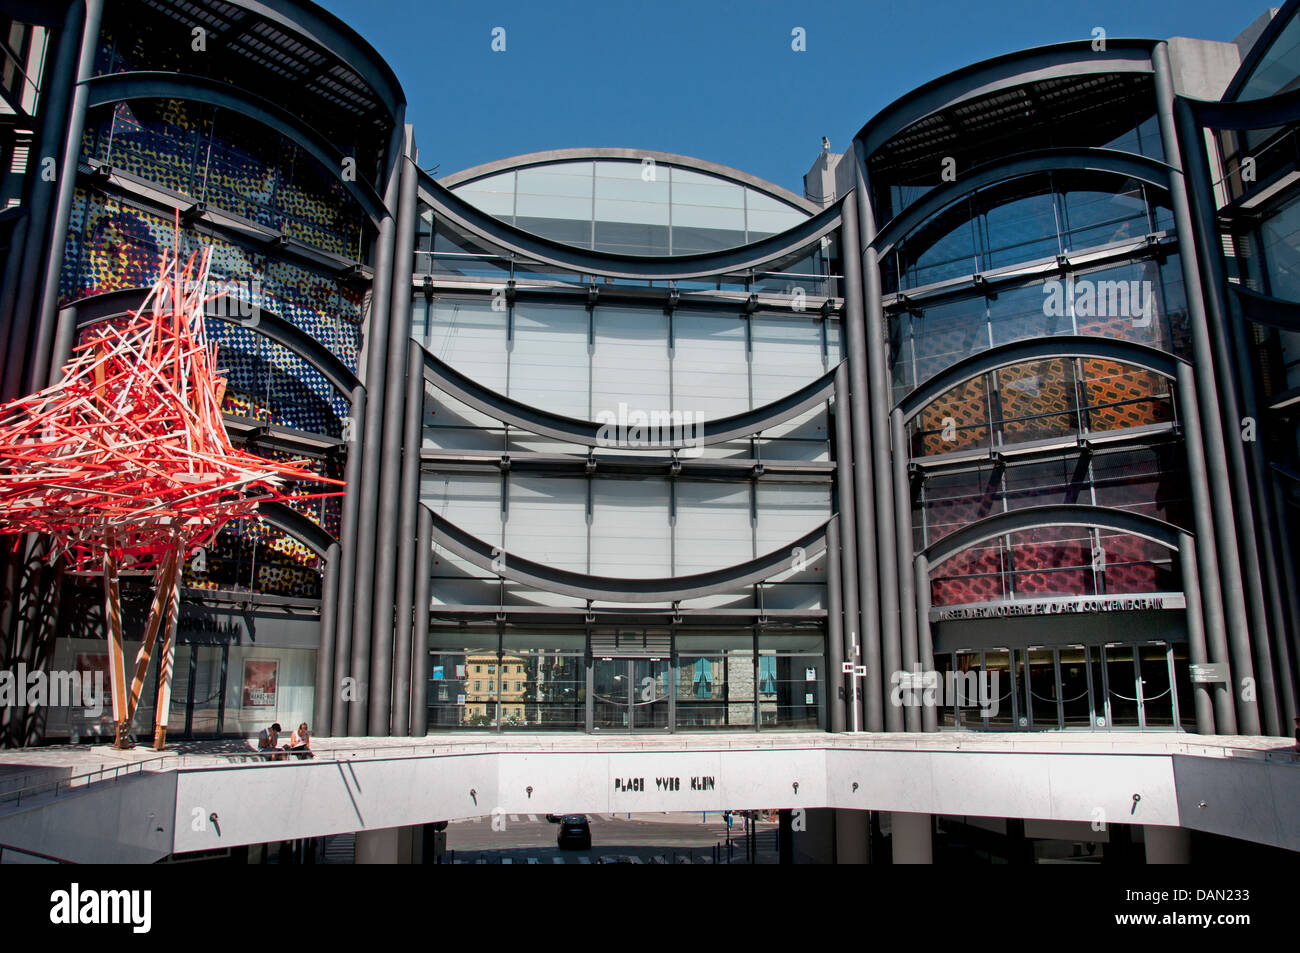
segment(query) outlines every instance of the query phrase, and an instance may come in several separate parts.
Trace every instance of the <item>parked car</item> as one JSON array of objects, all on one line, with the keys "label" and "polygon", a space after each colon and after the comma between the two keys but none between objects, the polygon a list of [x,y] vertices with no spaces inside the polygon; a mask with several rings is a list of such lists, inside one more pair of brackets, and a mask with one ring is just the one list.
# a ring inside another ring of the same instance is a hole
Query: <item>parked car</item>
[{"label": "parked car", "polygon": [[592,845],[590,826],[586,815],[580,814],[565,815],[560,823],[557,839],[557,846],[561,849],[590,849]]}]

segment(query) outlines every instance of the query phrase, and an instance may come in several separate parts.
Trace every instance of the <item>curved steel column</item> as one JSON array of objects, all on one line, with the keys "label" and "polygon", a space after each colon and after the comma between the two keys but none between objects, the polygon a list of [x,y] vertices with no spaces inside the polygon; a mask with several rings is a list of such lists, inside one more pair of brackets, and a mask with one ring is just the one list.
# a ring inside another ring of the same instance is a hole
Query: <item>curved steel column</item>
[{"label": "curved steel column", "polygon": [[[874,483],[874,501],[876,564],[878,575],[878,598],[881,632],[881,665],[874,675],[867,673],[873,687],[886,698],[885,686],[902,665],[897,550],[890,449],[889,394],[885,328],[878,257],[872,245],[876,229],[863,167],[859,161],[857,169],[857,208],[861,218],[859,231],[862,244],[863,301],[865,306],[864,330],[867,354],[867,394],[854,396],[870,419],[871,461]],[[885,731],[905,731],[904,713],[897,706],[884,705]]]},{"label": "curved steel column", "polygon": [[[1184,533],[1179,540],[1179,559],[1186,603],[1186,615],[1189,649],[1189,663],[1194,666],[1201,666],[1208,662],[1200,584],[1194,538]],[[1214,710],[1210,683],[1193,682],[1194,703],[1197,733],[1205,735],[1215,735]]]},{"label": "curved steel column", "polygon": [[[1264,463],[1259,441],[1241,439],[1242,420],[1248,417],[1261,427],[1253,373],[1240,323],[1233,314],[1226,297],[1227,278],[1224,270],[1209,166],[1206,158],[1203,132],[1188,100],[1176,99],[1174,111],[1184,170],[1184,182],[1190,210],[1197,225],[1193,238],[1206,281],[1203,287],[1210,335],[1220,378],[1224,383],[1221,394],[1237,526],[1256,666],[1260,683],[1258,695],[1265,728],[1270,735],[1286,735],[1279,710],[1279,693],[1272,657],[1272,632],[1285,632],[1273,533],[1271,499],[1264,480]],[[1290,675],[1284,668],[1281,692],[1294,709]]]},{"label": "curved steel column", "polygon": [[[919,554],[915,557],[913,574],[915,590],[919,661],[923,671],[927,677],[936,672],[934,658],[932,630],[930,621],[931,595],[928,560],[924,554]],[[922,709],[923,732],[934,732],[938,730],[938,713],[937,704],[924,703]]]},{"label": "curved steel column", "polygon": [[334,695],[334,676],[335,648],[337,629],[337,604],[339,584],[339,567],[341,548],[338,543],[332,543],[324,556],[320,610],[320,635],[318,650],[313,721],[311,729],[321,736],[328,736],[331,721]]},{"label": "curved steel column", "polygon": [[355,598],[355,577],[359,515],[361,462],[366,448],[363,435],[367,404],[366,390],[359,385],[353,389],[344,437],[347,456],[344,468],[345,489],[340,524],[341,555],[339,573],[340,582],[336,618],[336,631],[330,724],[328,734],[336,736],[347,736],[348,709],[341,697],[342,678],[351,676],[351,653]]},{"label": "curved steel column", "polygon": [[830,732],[837,733],[845,731],[846,721],[846,695],[851,705],[854,696],[846,694],[845,677],[841,673],[844,658],[843,645],[840,558],[840,533],[838,516],[833,516],[827,526],[827,663],[829,670],[828,685],[833,686],[829,694],[829,716]]},{"label": "curved steel column", "polygon": [[[909,455],[902,411],[895,408],[890,415],[890,430],[892,450],[892,474],[897,572],[899,587],[900,632],[902,667],[911,677],[916,675],[919,661],[917,634],[917,614],[912,531],[910,482],[908,474]],[[908,731],[922,731],[921,711],[913,704],[905,707],[905,724]]]},{"label": "curved steel column", "polygon": [[[87,0],[72,5],[60,39],[49,91],[50,122],[42,124],[42,138],[32,153],[34,160],[26,236],[11,322],[2,396],[6,400],[41,389],[45,384],[69,220],[74,196],[87,102],[85,83],[93,73],[104,0]],[[43,176],[42,161],[58,156],[55,183],[47,183]],[[32,304],[40,274],[40,297]],[[57,127],[53,120],[66,117]],[[34,343],[28,335],[35,329]],[[68,53],[76,50],[76,60]]]},{"label": "curved steel column", "polygon": [[[393,255],[391,262],[385,389],[379,480],[371,643],[371,701],[369,706],[368,735],[388,736],[392,730],[392,692],[395,624],[399,625],[403,606],[395,604],[397,551],[400,543],[402,496],[404,417],[412,288],[410,270],[414,252],[414,231],[416,186],[413,135],[410,126],[404,128],[403,145],[399,161],[399,194]],[[396,731],[405,735],[405,726]]]},{"label": "curved steel column", "polygon": [[[1192,509],[1196,534],[1195,540],[1199,564],[1200,600],[1210,661],[1227,665],[1230,657],[1219,576],[1219,567],[1203,441],[1194,372],[1190,366],[1181,366],[1177,379],[1178,409],[1185,431],[1184,443],[1192,501]],[[1213,692],[1214,724],[1218,732],[1231,735],[1237,733],[1237,722],[1230,681],[1217,686]]]},{"label": "curved steel column", "polygon": [[[1191,213],[1173,112],[1175,96],[1166,43],[1159,42],[1152,52],[1158,116],[1164,149],[1171,166],[1170,197],[1175,220],[1190,323],[1202,424],[1207,475],[1212,487],[1211,499],[1225,612],[1235,679],[1233,695],[1238,715],[1238,725],[1243,734],[1259,734],[1261,726],[1257,701],[1245,697],[1240,689],[1254,680],[1255,670],[1251,654],[1248,610],[1239,551],[1227,446],[1218,404],[1225,394],[1218,384],[1202,286],[1203,282],[1195,241],[1195,224]],[[1211,574],[1202,567],[1202,580]]]},{"label": "curved steel column", "polygon": [[415,569],[419,502],[420,454],[422,439],[424,384],[422,359],[417,345],[412,342],[408,347],[407,385],[402,456],[400,523],[395,601],[396,605],[396,625],[393,643],[393,664],[394,676],[392,710],[392,730],[394,735],[410,735],[411,676],[414,669],[412,635],[414,612]]},{"label": "curved steel column", "polygon": [[[849,389],[851,412],[852,462],[852,490],[855,504],[857,581],[860,626],[858,639],[867,673],[861,684],[865,731],[885,731],[885,723],[880,616],[880,583],[876,537],[875,485],[877,478],[872,459],[872,423],[868,403],[871,391],[868,384],[869,370],[865,338],[866,333],[865,308],[867,286],[864,281],[863,214],[870,220],[870,209],[865,204],[866,191],[859,171],[854,194],[843,201],[843,254],[845,277],[844,337],[849,351]],[[874,283],[869,287],[879,304],[879,272],[873,268]]]},{"label": "curved steel column", "polygon": [[418,505],[418,535],[416,545],[413,644],[410,729],[411,736],[419,737],[427,734],[427,694],[430,662],[429,651],[429,629],[432,551],[432,522],[430,510]]},{"label": "curved steel column", "polygon": [[[855,491],[855,471],[851,430],[851,402],[848,365],[842,362],[836,370],[834,429],[836,464],[836,488],[838,508],[840,547],[837,557],[840,561],[842,602],[844,621],[842,632],[841,660],[861,665],[863,636],[865,631],[860,605],[859,570]],[[855,676],[850,676],[842,683],[850,707],[846,720],[859,731],[865,723],[861,681]]]},{"label": "curved steel column", "polygon": [[395,224],[393,212],[398,200],[405,128],[399,123],[385,153],[389,168],[384,196],[386,209],[375,242],[374,277],[366,339],[366,366],[367,410],[364,426],[364,452],[361,466],[356,559],[354,580],[355,598],[352,617],[351,675],[355,680],[356,694],[347,707],[347,734],[354,736],[364,735],[369,727],[371,648],[375,586],[375,564],[381,458],[386,397],[386,377],[391,317],[390,305],[392,285]]}]

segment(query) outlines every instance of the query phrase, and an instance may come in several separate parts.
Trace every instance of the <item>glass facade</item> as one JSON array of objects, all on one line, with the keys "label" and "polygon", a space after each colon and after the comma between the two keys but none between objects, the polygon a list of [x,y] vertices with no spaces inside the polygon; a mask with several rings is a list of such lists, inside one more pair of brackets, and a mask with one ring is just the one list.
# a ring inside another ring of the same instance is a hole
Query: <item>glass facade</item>
[{"label": "glass facade", "polygon": [[643,160],[570,160],[534,164],[472,179],[453,186],[457,196],[498,219],[532,233],[583,248],[641,256],[682,255],[709,252],[744,245],[786,230],[808,218],[810,214],[792,203],[727,178],[648,157]]}]

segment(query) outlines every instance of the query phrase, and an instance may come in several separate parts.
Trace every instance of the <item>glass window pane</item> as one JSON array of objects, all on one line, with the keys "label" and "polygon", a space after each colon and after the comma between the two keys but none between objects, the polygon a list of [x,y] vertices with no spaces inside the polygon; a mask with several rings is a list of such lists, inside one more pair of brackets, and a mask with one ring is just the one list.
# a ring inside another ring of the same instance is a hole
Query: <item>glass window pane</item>
[{"label": "glass window pane", "polygon": [[592,419],[598,419],[603,410],[619,418],[620,405],[625,405],[628,411],[665,412],[670,410],[669,389],[668,319],[661,311],[629,307],[598,306],[594,309],[595,345],[592,355],[592,390],[591,403]]},{"label": "glass window pane", "polygon": [[750,517],[750,488],[748,484],[720,483],[680,480],[676,484],[676,506],[674,575],[684,575],[727,567],[750,560],[754,557],[753,534]]},{"label": "glass window pane", "polygon": [[547,566],[585,573],[587,569],[586,513],[587,483],[581,479],[524,475],[511,473],[508,479],[509,498],[505,528],[505,549],[512,554],[539,562]]},{"label": "glass window pane", "polygon": [[522,300],[515,303],[513,316],[514,330],[509,365],[509,396],[535,407],[582,420],[590,419],[589,392],[589,355],[588,351],[589,317],[586,307]]},{"label": "glass window pane", "polygon": [[683,310],[675,311],[672,319],[673,339],[672,372],[673,409],[706,414],[706,420],[723,418],[749,409],[748,358],[746,352],[746,325],[739,315],[716,312]]},{"label": "glass window pane", "polygon": [[616,479],[593,480],[593,511],[591,525],[591,571],[598,574],[631,578],[659,578],[672,575],[668,517],[669,492],[666,480],[656,478]]}]

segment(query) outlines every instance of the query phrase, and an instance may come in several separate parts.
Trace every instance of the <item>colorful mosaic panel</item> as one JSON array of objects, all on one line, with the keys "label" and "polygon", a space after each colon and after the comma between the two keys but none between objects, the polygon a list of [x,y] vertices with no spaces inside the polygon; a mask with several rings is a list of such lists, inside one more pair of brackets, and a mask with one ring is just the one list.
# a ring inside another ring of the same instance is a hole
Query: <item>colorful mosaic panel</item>
[{"label": "colorful mosaic panel", "polygon": [[1092,539],[1090,531],[1074,527],[1045,527],[1010,535],[1014,590],[1017,596],[1028,597],[1055,595],[1086,595],[1094,592]]},{"label": "colorful mosaic panel", "polygon": [[964,550],[931,569],[932,605],[943,606],[996,601],[1005,597],[1006,554],[999,541]]},{"label": "colorful mosaic panel", "polygon": [[302,242],[349,259],[357,259],[362,251],[363,216],[337,171],[324,169],[299,146],[261,125],[228,110],[218,112],[203,104],[174,100],[133,100],[95,110],[83,136],[83,155],[247,219]]},{"label": "colorful mosaic panel", "polygon": [[945,393],[921,410],[911,425],[916,436],[913,441],[913,455],[926,456],[975,447],[988,447],[990,439],[987,379],[982,376],[961,384]]},{"label": "colorful mosaic panel", "polygon": [[998,392],[1002,410],[1004,441],[1008,443],[1047,439],[1075,433],[1078,421],[1074,411],[1075,400],[1073,362],[1065,359],[1055,359],[1050,361],[1029,363],[1001,369],[997,372]]},{"label": "colorful mosaic panel", "polygon": [[[214,247],[212,273],[216,280],[242,283],[254,306],[273,311],[323,344],[350,368],[355,370],[362,337],[363,292],[326,275],[246,249],[219,238],[186,231],[182,239],[193,249],[205,243]],[[311,365],[251,329],[224,321],[213,321],[210,332],[221,348],[222,366],[229,368],[230,390],[226,411],[235,414],[252,409],[255,417],[296,429],[338,436],[349,405]],[[162,241],[170,241],[171,222],[98,193],[79,189],[71,218],[61,290],[61,303],[101,293],[141,286],[147,282]]]},{"label": "colorful mosaic panel", "polygon": [[1169,379],[1153,372],[1112,361],[1085,358],[1082,362],[1088,426],[1093,432],[1103,432],[1173,421],[1173,413]]}]

